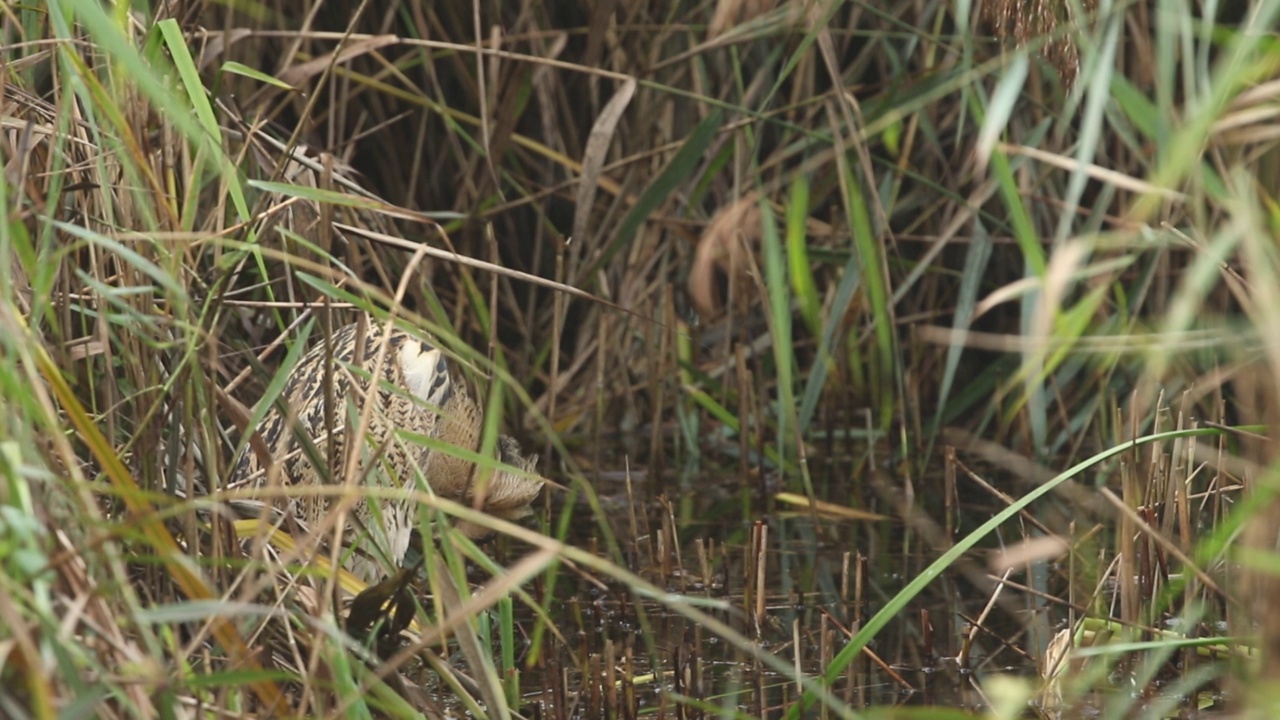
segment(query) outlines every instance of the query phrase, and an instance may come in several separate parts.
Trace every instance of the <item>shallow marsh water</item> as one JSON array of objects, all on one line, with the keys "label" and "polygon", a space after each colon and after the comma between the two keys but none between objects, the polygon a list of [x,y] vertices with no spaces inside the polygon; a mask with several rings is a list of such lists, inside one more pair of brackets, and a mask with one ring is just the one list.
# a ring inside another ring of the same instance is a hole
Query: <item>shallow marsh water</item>
[{"label": "shallow marsh water", "polygon": [[[567,644],[544,641],[540,663],[522,671],[521,684],[526,710],[543,717],[627,716],[648,709],[674,710],[677,701],[692,709],[731,706],[756,716],[773,715],[798,700],[799,691],[790,676],[758,662],[751,652],[755,646],[812,676],[822,675],[859,623],[875,612],[935,556],[903,550],[901,526],[893,521],[829,522],[782,507],[768,514],[755,514],[741,490],[725,489],[723,477],[667,485],[678,500],[652,496],[646,482],[615,475],[599,478],[593,485],[626,569],[674,595],[718,603],[708,614],[738,634],[746,645],[735,643],[661,602],[638,596],[623,584],[595,574],[562,571],[556,581],[556,602],[547,603]],[[965,618],[978,618],[988,598],[961,578],[945,574],[878,635],[871,648],[884,667],[863,653],[835,685],[834,694],[855,708],[921,704],[977,709],[983,705],[974,680],[987,672],[1034,675],[1034,663],[996,638],[1017,635],[1016,628],[991,628],[991,623],[1014,622],[1007,611],[993,614],[970,648],[968,670],[955,661],[970,628]],[[575,513],[566,542],[582,549],[610,546],[586,501],[556,511]],[[520,621],[531,628],[534,614],[523,613]],[[864,548],[882,548],[872,557]]]}]

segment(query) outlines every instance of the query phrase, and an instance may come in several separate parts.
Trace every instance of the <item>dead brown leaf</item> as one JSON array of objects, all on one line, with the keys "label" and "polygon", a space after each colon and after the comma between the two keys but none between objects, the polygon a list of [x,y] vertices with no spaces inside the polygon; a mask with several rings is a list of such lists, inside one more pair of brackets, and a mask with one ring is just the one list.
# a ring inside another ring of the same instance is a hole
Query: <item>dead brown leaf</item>
[{"label": "dead brown leaf", "polygon": [[354,58],[400,41],[396,35],[387,34],[360,39],[345,45],[338,50],[336,60],[332,52],[305,62],[288,67],[277,76],[279,80],[291,86],[297,87],[310,78],[321,73],[329,66],[343,64]]},{"label": "dead brown leaf", "polygon": [[750,193],[717,213],[700,238],[688,280],[690,295],[698,312],[706,318],[714,316],[720,312],[723,302],[716,282],[717,270],[727,276],[730,285],[729,296],[739,302],[750,296],[749,273],[750,263],[745,255],[761,238],[761,217],[757,193]]},{"label": "dead brown leaf", "polygon": [[580,244],[589,244],[589,227],[594,199],[597,189],[597,184],[618,124],[624,111],[628,107],[637,87],[636,79],[628,78],[619,88],[603,109],[591,129],[582,163],[582,174],[576,197],[577,203],[573,226],[573,240]]}]

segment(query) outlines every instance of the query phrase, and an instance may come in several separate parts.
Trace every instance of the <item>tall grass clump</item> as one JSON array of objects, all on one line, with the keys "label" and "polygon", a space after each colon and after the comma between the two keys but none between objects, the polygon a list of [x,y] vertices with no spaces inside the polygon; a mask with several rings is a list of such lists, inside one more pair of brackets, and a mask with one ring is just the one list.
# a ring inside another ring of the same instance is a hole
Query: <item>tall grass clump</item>
[{"label": "tall grass clump", "polygon": [[[1273,431],[1280,407],[1277,102],[1277,0],[1239,4],[1028,2],[875,5],[831,2],[677,4],[479,3],[128,4],[65,0],[0,8],[0,407],[0,716],[253,714],[264,716],[572,715],[705,714],[849,716],[885,701],[880,684],[917,690],[934,713],[956,703],[992,712],[1158,717],[1212,707],[1269,716],[1280,661]],[[503,430],[539,452],[551,483],[534,522],[512,526],[418,489],[420,549],[414,568],[368,590],[327,566],[324,539],[242,514],[305,493],[378,493],[357,485],[251,491],[226,485],[236,457],[258,451],[254,431],[299,358],[361,312],[432,337],[480,389],[489,443]],[[493,526],[499,539],[478,544],[432,521],[448,515]]]}]

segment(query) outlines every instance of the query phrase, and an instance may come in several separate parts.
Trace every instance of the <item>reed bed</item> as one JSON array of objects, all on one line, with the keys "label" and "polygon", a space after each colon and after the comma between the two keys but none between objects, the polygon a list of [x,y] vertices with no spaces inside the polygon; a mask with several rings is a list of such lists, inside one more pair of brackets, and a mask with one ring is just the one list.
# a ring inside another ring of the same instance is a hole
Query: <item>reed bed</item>
[{"label": "reed bed", "polygon": [[[1273,435],[1280,398],[1276,19],[1280,0],[1217,4],[1037,2],[871,5],[831,2],[605,3],[114,3],[63,0],[0,7],[0,508],[0,715],[8,717],[581,717],[1020,716],[1191,717],[1206,709],[1270,718],[1280,660]],[[419,564],[366,594],[312,557],[319,541],[236,521],[228,507],[260,496],[226,488],[227,475],[299,356],[359,313],[414,329],[443,347],[481,390],[488,435],[504,430],[538,453],[548,485],[530,522],[503,523],[424,492]],[[498,538],[478,543],[428,520],[446,515],[491,524]],[[407,620],[377,643],[355,628],[395,619]],[[352,595],[379,602],[354,622]]]}]

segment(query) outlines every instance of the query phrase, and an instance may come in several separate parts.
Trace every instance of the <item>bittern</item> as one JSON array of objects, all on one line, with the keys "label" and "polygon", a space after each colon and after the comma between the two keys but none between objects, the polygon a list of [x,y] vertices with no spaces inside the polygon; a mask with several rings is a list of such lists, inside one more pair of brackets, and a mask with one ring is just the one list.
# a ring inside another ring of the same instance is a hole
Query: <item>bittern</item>
[{"label": "bittern", "polygon": [[[526,515],[544,482],[534,474],[537,456],[524,457],[516,441],[502,434],[496,442],[499,463],[485,463],[483,469],[450,450],[428,447],[414,439],[396,435],[400,431],[433,439],[465,451],[478,452],[481,439],[483,415],[463,380],[451,371],[451,362],[440,349],[397,327],[386,338],[382,326],[367,317],[335,332],[330,343],[318,343],[293,367],[281,395],[288,411],[282,413],[277,403],[266,413],[260,432],[263,442],[281,467],[281,484],[310,487],[343,482],[348,428],[357,427],[372,386],[376,391],[364,441],[351,450],[360,453],[355,477],[367,485],[402,491],[361,495],[352,508],[355,522],[349,522],[344,542],[349,546],[347,569],[370,584],[402,565],[418,515],[411,497],[419,473],[437,496],[479,507],[490,515],[510,520]],[[303,494],[288,505],[306,528],[318,528],[340,499],[332,494]],[[233,471],[230,487],[262,487],[268,480],[259,453],[248,448]],[[479,525],[460,522],[456,525],[473,538],[485,534]],[[309,438],[314,450],[297,440],[299,431]],[[379,364],[379,345],[385,340],[388,346]],[[378,558],[385,558],[393,565],[388,569]]]}]

